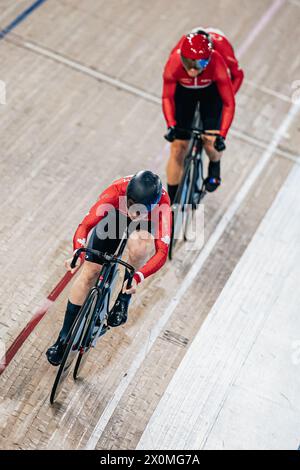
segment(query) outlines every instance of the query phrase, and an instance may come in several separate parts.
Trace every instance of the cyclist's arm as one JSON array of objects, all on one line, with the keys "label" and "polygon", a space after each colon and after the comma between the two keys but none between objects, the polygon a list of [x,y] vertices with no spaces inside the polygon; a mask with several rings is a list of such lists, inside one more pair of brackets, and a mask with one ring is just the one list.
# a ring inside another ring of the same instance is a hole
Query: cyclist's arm
[{"label": "cyclist's arm", "polygon": [[230,71],[231,75],[231,80],[234,94],[236,94],[240,87],[243,81],[244,77],[244,72],[239,66],[238,60],[236,58],[232,47],[228,40],[225,37],[222,42],[222,48],[223,56]]},{"label": "cyclist's arm", "polygon": [[222,118],[221,123],[220,134],[225,138],[232,123],[235,111],[235,100],[234,96],[233,89],[230,78],[227,71],[226,65],[222,57],[219,57],[219,62],[216,74],[216,84],[223,103]]},{"label": "cyclist's arm", "polygon": [[238,61],[234,58],[230,58],[228,61],[228,65],[230,69],[232,85],[234,94],[236,94],[240,88],[244,79],[244,74],[243,70],[239,67]]},{"label": "cyclist's arm", "polygon": [[134,274],[134,278],[138,284],[145,279],[159,270],[165,263],[167,259],[169,245],[159,240],[155,240],[155,248],[156,252],[149,260],[139,271]]},{"label": "cyclist's arm", "polygon": [[[167,203],[160,207],[159,222],[157,233],[155,236],[155,253],[139,271],[135,273],[134,278],[138,284],[139,283],[149,276],[153,274],[159,270],[165,263],[167,259],[169,247],[171,230],[171,219],[172,215],[169,203]],[[166,194],[165,197],[168,201],[168,197]]]},{"label": "cyclist's arm", "polygon": [[74,251],[81,247],[85,246],[88,235],[91,229],[99,223],[107,213],[110,210],[118,205],[118,192],[115,186],[111,185],[100,195],[98,200],[92,207],[81,223],[79,225],[74,235],[73,240],[73,245]]},{"label": "cyclist's arm", "polygon": [[166,65],[165,70],[163,76],[163,85],[162,102],[162,106],[165,119],[168,127],[174,126],[176,125],[175,112],[175,94],[177,81],[174,78],[169,69],[170,67],[170,60]]}]

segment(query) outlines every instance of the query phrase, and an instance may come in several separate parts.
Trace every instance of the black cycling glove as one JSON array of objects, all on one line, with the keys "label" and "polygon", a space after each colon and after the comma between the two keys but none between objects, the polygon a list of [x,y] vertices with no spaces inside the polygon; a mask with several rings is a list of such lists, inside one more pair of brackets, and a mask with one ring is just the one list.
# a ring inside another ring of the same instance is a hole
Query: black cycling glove
[{"label": "black cycling glove", "polygon": [[175,126],[172,126],[168,128],[167,132],[164,136],[164,137],[167,141],[172,142],[176,139],[176,131]]},{"label": "black cycling glove", "polygon": [[215,140],[214,147],[218,152],[221,152],[225,150],[226,149],[225,138],[220,135],[218,135]]}]

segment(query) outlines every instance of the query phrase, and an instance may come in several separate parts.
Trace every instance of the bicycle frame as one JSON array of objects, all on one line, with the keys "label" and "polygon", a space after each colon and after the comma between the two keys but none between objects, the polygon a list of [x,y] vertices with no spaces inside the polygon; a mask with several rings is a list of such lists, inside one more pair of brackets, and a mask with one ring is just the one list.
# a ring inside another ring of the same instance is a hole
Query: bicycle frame
[{"label": "bicycle frame", "polygon": [[[176,194],[173,205],[173,226],[172,237],[169,252],[169,258],[172,259],[172,255],[173,249],[179,236],[178,229],[183,229],[184,239],[186,239],[186,233],[189,220],[200,201],[205,195],[203,188],[204,181],[203,174],[202,151],[203,147],[202,136],[205,131],[201,128],[200,105],[198,101],[196,108],[193,121],[193,126],[187,130],[191,133],[191,138],[187,153],[184,162],[184,168],[183,175]],[[199,194],[199,199],[195,204],[194,196],[197,191]],[[201,186],[198,184],[201,180]]]},{"label": "bicycle frame", "polygon": [[[94,287],[90,290],[84,303],[79,312],[66,340],[67,346],[53,385],[50,397],[51,404],[53,404],[61,389],[62,383],[67,376],[71,365],[75,358],[76,353],[78,355],[73,375],[75,380],[79,370],[85,362],[86,357],[82,360],[84,353],[87,353],[91,347],[95,345],[97,340],[101,334],[104,322],[107,316],[109,297],[116,275],[117,265],[123,265],[131,273],[127,284],[129,288],[135,271],[133,267],[121,259],[125,247],[127,242],[127,230],[125,230],[118,248],[116,255],[110,255],[102,253],[97,250],[86,248],[81,248],[77,250],[72,260],[71,267],[74,268],[79,257],[84,252],[89,252],[99,258],[99,264],[103,265]],[[95,324],[100,316],[100,326]],[[95,336],[93,337],[95,328],[97,328]]]},{"label": "bicycle frame", "polygon": [[[93,289],[97,290],[98,296],[94,311],[98,313],[93,317],[93,324],[88,325],[88,329],[82,342],[84,347],[90,346],[84,344],[95,327],[98,318],[100,318],[100,325],[95,336],[92,341],[91,346],[95,346],[98,339],[101,334],[102,328],[104,323],[107,318],[108,308],[110,299],[110,295],[116,280],[116,275],[117,265],[120,264],[124,266],[128,269],[132,267],[121,260],[127,241],[127,230],[125,230],[119,245],[116,255],[115,254],[111,260],[111,256],[108,256],[108,260],[104,261],[103,265]],[[110,275],[112,279],[108,283]],[[80,352],[84,353],[84,350]],[[129,286],[130,288],[130,281]]]},{"label": "bicycle frame", "polygon": [[[112,289],[112,284],[115,281],[117,265],[122,265],[128,269],[132,273],[134,273],[134,268],[127,263],[121,260],[127,241],[128,234],[127,229],[124,232],[117,251],[116,255],[109,255],[86,248],[80,248],[76,253],[73,259],[71,266],[75,266],[78,258],[82,252],[91,252],[99,257],[99,260],[103,265],[93,289],[97,291],[97,301],[94,310],[98,314],[93,317],[93,324],[89,325],[84,335],[83,345],[93,329],[99,317],[101,323],[98,329],[98,333],[93,340],[93,345],[95,345],[97,340],[101,333],[102,326],[107,317],[110,293]],[[131,285],[132,275],[128,282],[128,288]],[[109,283],[109,277],[113,277]]]}]

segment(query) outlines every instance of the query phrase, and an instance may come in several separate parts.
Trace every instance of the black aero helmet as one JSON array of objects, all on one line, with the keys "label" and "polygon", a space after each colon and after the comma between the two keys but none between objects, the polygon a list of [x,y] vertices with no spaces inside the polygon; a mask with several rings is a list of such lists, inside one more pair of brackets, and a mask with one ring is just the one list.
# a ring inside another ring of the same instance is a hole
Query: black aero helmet
[{"label": "black aero helmet", "polygon": [[140,204],[144,205],[147,209],[148,212],[151,212],[152,206],[157,204],[161,198],[162,192],[162,183],[158,175],[155,174],[149,170],[143,170],[145,171],[140,171],[132,177],[127,187],[127,200],[131,200],[133,203]]}]

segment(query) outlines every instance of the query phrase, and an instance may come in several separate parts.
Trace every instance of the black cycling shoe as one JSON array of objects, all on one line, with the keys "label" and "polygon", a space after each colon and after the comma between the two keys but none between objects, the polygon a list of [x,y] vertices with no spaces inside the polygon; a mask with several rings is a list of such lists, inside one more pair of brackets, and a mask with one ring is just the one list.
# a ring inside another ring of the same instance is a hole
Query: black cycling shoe
[{"label": "black cycling shoe", "polygon": [[221,182],[221,178],[212,177],[208,177],[204,180],[205,188],[208,192],[213,192],[220,186]]},{"label": "black cycling shoe", "polygon": [[130,299],[131,296],[127,294],[119,294],[117,299],[111,311],[109,312],[107,324],[112,327],[116,327],[119,326],[127,321],[128,312],[128,308]]},{"label": "black cycling shoe", "polygon": [[66,345],[65,340],[63,339],[59,336],[57,340],[46,352],[46,356],[48,361],[51,365],[56,366],[60,365],[62,360]]}]

